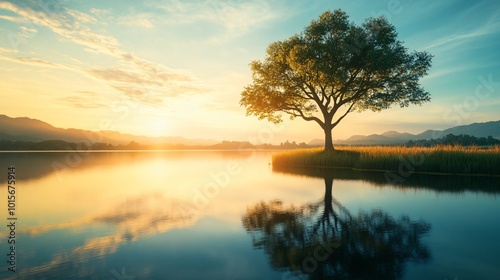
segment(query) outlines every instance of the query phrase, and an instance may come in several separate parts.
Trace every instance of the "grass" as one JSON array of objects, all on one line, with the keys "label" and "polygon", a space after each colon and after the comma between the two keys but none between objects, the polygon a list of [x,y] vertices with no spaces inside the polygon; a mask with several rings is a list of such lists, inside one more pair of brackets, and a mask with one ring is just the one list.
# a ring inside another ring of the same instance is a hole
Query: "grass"
[{"label": "grass", "polygon": [[332,152],[324,152],[323,148],[301,149],[282,152],[274,154],[272,159],[273,165],[283,167],[287,166],[331,168],[347,168],[354,169],[405,172],[451,174],[486,175],[500,176],[500,146],[488,148],[453,146],[419,147],[389,146],[358,146],[354,147],[338,147]]}]

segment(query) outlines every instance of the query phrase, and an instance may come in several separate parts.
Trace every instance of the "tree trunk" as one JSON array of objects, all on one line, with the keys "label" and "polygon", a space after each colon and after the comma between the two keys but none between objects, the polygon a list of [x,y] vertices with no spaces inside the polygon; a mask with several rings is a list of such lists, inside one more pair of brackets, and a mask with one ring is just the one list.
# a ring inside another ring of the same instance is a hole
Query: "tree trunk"
[{"label": "tree trunk", "polygon": [[[333,177],[328,176],[324,178],[325,182],[325,187],[324,206],[324,210],[322,218],[322,222],[323,226],[328,225],[332,231],[330,231],[333,235],[338,229],[338,213],[335,212],[333,208],[333,200],[332,191],[333,181]],[[324,231],[328,232],[328,228],[323,228]],[[333,217],[333,221],[329,220]]]},{"label": "tree trunk", "polygon": [[333,178],[327,177],[324,178],[325,183],[325,187],[324,204],[324,216],[328,217],[329,215],[333,213],[332,195],[333,179]]},{"label": "tree trunk", "polygon": [[327,152],[333,151],[335,150],[333,145],[332,136],[332,128],[330,127],[324,127],[325,137],[325,144],[324,151]]}]

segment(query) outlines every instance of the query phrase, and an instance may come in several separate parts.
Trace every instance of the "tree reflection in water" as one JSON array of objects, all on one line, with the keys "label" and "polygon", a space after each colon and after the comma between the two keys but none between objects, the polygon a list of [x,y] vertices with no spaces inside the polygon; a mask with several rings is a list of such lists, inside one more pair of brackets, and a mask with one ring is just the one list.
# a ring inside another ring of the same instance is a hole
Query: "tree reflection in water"
[{"label": "tree reflection in water", "polygon": [[412,221],[407,215],[397,219],[381,210],[363,211],[354,216],[332,196],[333,177],[325,176],[325,195],[323,199],[299,206],[286,206],[279,200],[260,202],[249,208],[242,218],[243,227],[252,235],[254,247],[262,249],[269,255],[271,264],[274,268],[289,271],[283,275],[283,279],[398,279],[403,276],[405,263],[410,261],[419,262],[428,260],[430,256],[428,249],[421,242],[420,238],[430,230],[430,225],[423,221]]}]

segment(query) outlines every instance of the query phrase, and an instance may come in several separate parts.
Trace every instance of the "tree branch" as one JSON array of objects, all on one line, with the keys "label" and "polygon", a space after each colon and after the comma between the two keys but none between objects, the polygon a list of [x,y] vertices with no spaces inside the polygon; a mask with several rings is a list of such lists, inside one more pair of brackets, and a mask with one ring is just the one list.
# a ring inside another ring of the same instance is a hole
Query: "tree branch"
[{"label": "tree branch", "polygon": [[317,117],[313,116],[309,116],[305,115],[303,111],[301,109],[296,106],[287,105],[285,109],[286,110],[288,110],[288,112],[284,111],[287,113],[295,117],[300,117],[306,121],[313,121],[317,122],[322,128],[324,126],[324,122],[322,121]]},{"label": "tree branch", "polygon": [[367,80],[366,77],[363,77],[363,79],[356,92],[350,97],[344,100],[340,100],[339,104],[342,105],[352,101],[356,101],[359,97],[369,89],[369,87],[367,87],[368,82],[371,80],[371,74],[370,77],[369,76]]},{"label": "tree branch", "polygon": [[350,113],[355,104],[355,102],[353,102],[349,107],[345,113],[340,117],[339,118],[338,120],[333,123],[332,124],[332,128],[336,126],[348,113]]}]

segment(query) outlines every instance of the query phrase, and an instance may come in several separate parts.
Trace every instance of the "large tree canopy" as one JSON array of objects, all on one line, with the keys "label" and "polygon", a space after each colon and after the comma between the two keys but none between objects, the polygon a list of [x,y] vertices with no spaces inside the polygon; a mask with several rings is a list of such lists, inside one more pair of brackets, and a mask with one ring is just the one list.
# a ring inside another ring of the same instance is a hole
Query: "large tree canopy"
[{"label": "large tree canopy", "polygon": [[432,56],[426,52],[409,52],[397,38],[396,30],[384,17],[369,18],[360,26],[350,22],[346,13],[340,10],[324,12],[317,20],[313,20],[302,33],[293,36],[286,40],[272,43],[268,46],[265,61],[252,61],[253,83],[245,88],[241,95],[240,104],[246,107],[247,114],[276,123],[281,122],[283,114],[288,114],[291,118],[299,117],[307,121],[313,121],[319,124],[325,132],[325,150],[333,150],[331,130],[350,112],[367,110],[378,111],[389,108],[395,104],[405,107],[411,104],[421,104],[430,100],[430,95],[419,85],[419,79],[425,75],[430,67]]}]

